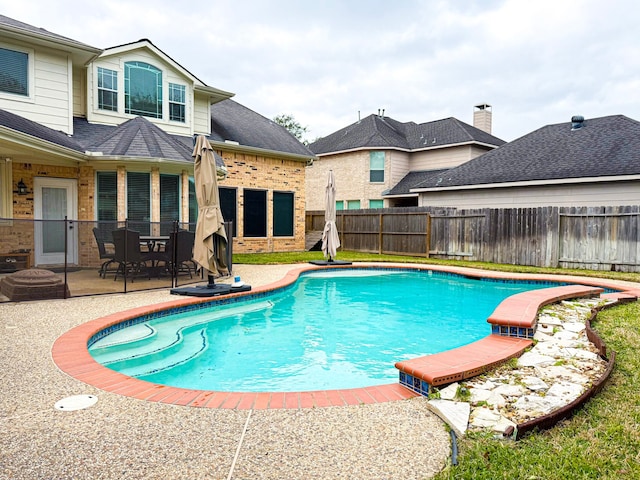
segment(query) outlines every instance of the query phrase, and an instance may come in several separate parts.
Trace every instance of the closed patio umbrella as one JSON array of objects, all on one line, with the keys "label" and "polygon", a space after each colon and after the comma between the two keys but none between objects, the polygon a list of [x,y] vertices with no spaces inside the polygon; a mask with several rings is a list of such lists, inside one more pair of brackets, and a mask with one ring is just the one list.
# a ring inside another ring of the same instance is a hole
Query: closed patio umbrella
[{"label": "closed patio umbrella", "polygon": [[214,274],[228,275],[229,271],[226,262],[227,239],[220,207],[214,153],[210,144],[206,137],[198,135],[193,152],[194,162],[194,175],[198,212],[193,253],[193,258],[196,263],[209,272],[208,277],[210,288],[214,283]]},{"label": "closed patio umbrella", "polygon": [[328,262],[333,262],[338,247],[340,247],[340,242],[335,220],[336,222],[336,209],[335,202],[336,192],[334,175],[332,170],[329,170],[328,179],[325,191],[325,225],[322,237],[322,250],[325,258],[328,258]]}]

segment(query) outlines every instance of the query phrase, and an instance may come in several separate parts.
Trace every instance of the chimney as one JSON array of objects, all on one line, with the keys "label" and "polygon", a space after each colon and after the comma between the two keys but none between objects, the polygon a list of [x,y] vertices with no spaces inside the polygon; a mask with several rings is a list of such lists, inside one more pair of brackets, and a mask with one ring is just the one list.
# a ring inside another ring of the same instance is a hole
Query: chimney
[{"label": "chimney", "polygon": [[474,106],[473,122],[473,126],[490,134],[492,129],[492,116],[491,105],[485,103]]}]

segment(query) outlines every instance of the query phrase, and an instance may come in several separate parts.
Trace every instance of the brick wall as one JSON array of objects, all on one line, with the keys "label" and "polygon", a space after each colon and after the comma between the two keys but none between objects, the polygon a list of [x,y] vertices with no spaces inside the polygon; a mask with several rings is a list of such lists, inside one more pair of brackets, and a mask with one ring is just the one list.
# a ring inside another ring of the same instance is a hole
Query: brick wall
[{"label": "brick wall", "polygon": [[[305,219],[305,164],[299,161],[287,160],[227,151],[217,151],[223,158],[229,173],[227,178],[218,184],[222,187],[237,187],[237,235],[234,241],[234,253],[250,253],[296,251],[304,251],[305,241],[304,223]],[[254,238],[244,237],[243,226],[244,188],[267,190],[267,237]],[[271,233],[273,225],[273,191],[293,192],[294,196],[294,237],[273,237]]]}]

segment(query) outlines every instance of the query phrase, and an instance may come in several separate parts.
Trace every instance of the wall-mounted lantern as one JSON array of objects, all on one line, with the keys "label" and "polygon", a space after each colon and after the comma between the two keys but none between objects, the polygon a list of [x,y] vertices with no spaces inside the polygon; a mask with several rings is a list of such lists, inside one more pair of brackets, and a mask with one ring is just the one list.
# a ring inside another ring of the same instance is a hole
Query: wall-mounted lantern
[{"label": "wall-mounted lantern", "polygon": [[22,178],[17,184],[17,186],[16,184],[17,190],[13,191],[19,195],[26,195],[29,193],[26,185],[23,180]]}]

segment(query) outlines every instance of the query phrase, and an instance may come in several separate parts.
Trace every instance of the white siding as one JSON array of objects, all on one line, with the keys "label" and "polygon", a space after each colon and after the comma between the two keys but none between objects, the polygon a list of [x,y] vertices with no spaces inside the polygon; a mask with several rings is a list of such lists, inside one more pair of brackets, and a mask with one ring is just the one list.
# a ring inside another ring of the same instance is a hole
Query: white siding
[{"label": "white siding", "polygon": [[[117,56],[99,57],[89,68],[87,86],[88,102],[87,117],[90,122],[117,125],[135,117],[135,115],[125,114],[124,93],[124,64],[129,61],[139,61],[149,63],[162,71],[163,91],[163,118],[159,119],[148,117],[144,118],[157,125],[168,133],[187,136],[193,135],[194,110],[193,91],[193,82],[160,58],[147,49],[142,48],[127,52]],[[97,94],[97,67],[118,71],[118,112],[111,112],[98,109]],[[185,123],[169,121],[168,107],[169,103],[168,99],[169,83],[174,83],[185,85],[186,105]]]},{"label": "white siding", "polygon": [[193,134],[203,134],[207,135],[211,133],[211,113],[209,101],[209,97],[197,95],[194,97],[193,120]]},{"label": "white siding", "polygon": [[390,151],[387,156],[389,165],[386,169],[385,174],[388,175],[388,182],[385,175],[385,182],[389,186],[386,188],[391,188],[403,179],[410,171],[410,154],[406,152]]},{"label": "white siding", "polygon": [[640,182],[618,182],[583,184],[574,184],[486,189],[449,191],[426,193],[419,193],[419,206],[441,206],[463,208],[516,208],[550,206],[612,206],[640,204]]},{"label": "white siding", "polygon": [[86,76],[87,68],[77,67],[73,69],[73,116],[79,116],[86,117],[87,113],[86,102],[87,98],[86,81]]},{"label": "white siding", "polygon": [[[32,98],[4,95],[0,96],[0,107],[11,112],[56,130],[71,133],[71,121],[72,115],[70,109],[71,102],[70,95],[72,79],[69,59],[67,55],[44,49],[40,48],[31,51],[30,59],[33,63],[32,74],[28,80],[33,84]],[[11,48],[11,45],[2,44],[7,48]]]},{"label": "white siding", "polygon": [[417,152],[413,153],[411,159],[411,171],[420,171],[440,169],[451,168],[458,166],[474,158],[480,154],[477,149],[473,149],[470,145],[456,146]]}]

